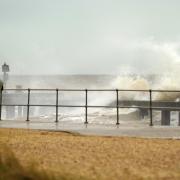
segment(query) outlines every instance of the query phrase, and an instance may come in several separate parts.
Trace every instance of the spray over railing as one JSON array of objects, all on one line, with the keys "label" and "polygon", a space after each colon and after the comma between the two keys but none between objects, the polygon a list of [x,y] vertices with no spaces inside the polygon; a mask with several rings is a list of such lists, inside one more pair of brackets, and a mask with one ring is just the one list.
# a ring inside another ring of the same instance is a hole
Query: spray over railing
[{"label": "spray over railing", "polygon": [[[132,109],[142,108],[148,110],[149,110],[149,125],[153,127],[153,118],[152,111],[155,110],[163,109],[167,109],[171,110],[171,107],[167,107],[163,106],[164,107],[157,106],[153,106],[152,94],[155,92],[159,92],[180,93],[180,91],[174,90],[142,90],[122,89],[57,89],[33,89],[27,88],[29,89],[1,89],[0,94],[0,120],[2,120],[1,116],[2,114],[2,107],[11,106],[26,106],[27,108],[27,116],[26,121],[30,121],[30,116],[29,111],[30,113],[30,107],[36,107],[34,106],[43,107],[53,107],[55,108],[55,112],[56,118],[55,122],[58,122],[58,109],[59,107],[66,108],[84,108],[85,110],[85,118],[84,123],[88,125],[88,109],[91,108],[109,108],[116,109],[116,125],[120,125],[119,113],[119,109],[122,108],[134,108]],[[143,92],[148,93],[148,99],[146,105],[138,105],[134,106],[130,105],[121,105],[119,95],[122,92]],[[89,105],[88,102],[88,96],[90,92],[111,92],[115,94],[116,102],[112,105]],[[62,92],[84,92],[85,96],[84,103],[84,105],[65,105],[59,104],[59,94]],[[3,92],[7,92],[8,91],[27,91],[27,104],[3,104],[2,102]],[[31,97],[31,93],[36,91],[40,91],[42,92],[51,91],[55,93],[55,100],[54,104],[31,104],[30,101]],[[175,110],[180,112],[180,106],[177,107],[177,104],[176,107],[172,107],[172,110]]]}]

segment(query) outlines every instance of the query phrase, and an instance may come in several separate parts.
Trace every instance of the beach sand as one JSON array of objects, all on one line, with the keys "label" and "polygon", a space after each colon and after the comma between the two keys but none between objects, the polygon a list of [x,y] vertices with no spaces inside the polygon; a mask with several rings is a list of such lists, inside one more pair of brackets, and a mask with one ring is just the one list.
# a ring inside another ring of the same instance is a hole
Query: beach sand
[{"label": "beach sand", "polygon": [[152,139],[124,137],[114,137],[108,136],[104,137],[100,136],[87,136],[66,132],[54,132],[34,130],[14,129],[6,129],[0,128],[0,150],[1,152],[4,146],[8,147],[15,155],[15,156],[23,167],[28,168],[32,163],[36,165],[38,169],[44,169],[45,171],[49,171],[54,174],[69,174],[73,177],[82,177],[82,179],[134,179],[180,179],[180,140],[164,139]]}]

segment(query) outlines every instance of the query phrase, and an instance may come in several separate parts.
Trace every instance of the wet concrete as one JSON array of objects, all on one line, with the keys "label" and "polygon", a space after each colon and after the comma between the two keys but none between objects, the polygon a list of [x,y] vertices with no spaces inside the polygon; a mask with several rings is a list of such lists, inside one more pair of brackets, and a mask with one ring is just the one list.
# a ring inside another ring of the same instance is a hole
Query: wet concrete
[{"label": "wet concrete", "polygon": [[31,122],[12,120],[13,121],[6,120],[2,120],[4,121],[0,121],[0,128],[14,128],[35,129],[39,130],[58,131],[66,131],[83,134],[84,135],[90,135],[111,136],[122,136],[135,137],[156,138],[167,138],[180,139],[180,127],[174,126],[155,126],[151,127],[147,124],[137,125],[125,125],[121,124],[118,126],[114,124],[105,124],[107,125],[99,124],[90,124],[86,125],[83,123],[61,122],[56,123],[51,121],[52,122],[44,121],[29,121]]}]

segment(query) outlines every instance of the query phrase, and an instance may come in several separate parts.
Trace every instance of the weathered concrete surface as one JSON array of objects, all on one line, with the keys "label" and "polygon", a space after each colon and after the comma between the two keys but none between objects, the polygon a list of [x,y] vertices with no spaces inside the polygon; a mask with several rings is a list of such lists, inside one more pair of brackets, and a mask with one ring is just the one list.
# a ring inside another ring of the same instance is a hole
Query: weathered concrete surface
[{"label": "weathered concrete surface", "polygon": [[15,121],[11,121],[3,120],[5,121],[0,121],[0,128],[15,128],[36,129],[40,130],[61,131],[66,131],[78,133],[85,135],[90,135],[111,136],[123,136],[136,137],[157,138],[169,138],[180,139],[180,127],[171,127],[157,126],[151,127],[147,125],[139,126],[130,126],[118,125],[120,126],[112,125],[97,125],[91,124],[85,125],[82,123],[66,123],[58,122],[60,123],[50,122],[35,122]]}]

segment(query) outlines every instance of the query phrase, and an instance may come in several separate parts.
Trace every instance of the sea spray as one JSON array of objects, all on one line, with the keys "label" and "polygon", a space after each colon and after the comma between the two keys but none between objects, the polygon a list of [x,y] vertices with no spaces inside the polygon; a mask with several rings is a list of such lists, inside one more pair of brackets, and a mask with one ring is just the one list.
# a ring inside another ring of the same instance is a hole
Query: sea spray
[{"label": "sea spray", "polygon": [[[180,82],[179,78],[176,77],[178,76],[171,75],[173,76],[166,77],[162,77],[157,84],[155,84],[153,89],[166,90],[173,90],[177,91],[180,90]],[[179,99],[180,97],[180,92],[155,92],[157,93],[153,93],[153,100],[160,101],[175,101]]]},{"label": "sea spray", "polygon": [[[111,89],[121,89],[126,90],[124,89],[133,90],[148,90],[149,88],[149,83],[145,78],[138,76],[135,77],[131,76],[118,76],[110,85]],[[89,105],[102,106],[107,106],[111,104],[115,105],[116,100],[116,91],[112,91],[108,92],[91,92],[89,93],[91,97],[89,103]],[[135,92],[123,91],[119,91],[119,100],[133,100],[137,99],[138,100],[147,100],[149,97],[147,93],[149,92]],[[92,114],[95,114],[100,116],[105,115],[112,116],[114,113],[114,117],[116,114],[116,109],[105,110],[101,108],[99,109],[91,109],[88,111]],[[130,113],[132,114],[137,109],[127,109],[122,108],[124,109],[119,109],[119,114],[123,114],[130,115]]]},{"label": "sea spray", "polygon": [[[125,76],[127,77],[122,76],[118,76],[112,83],[111,87],[116,88],[122,90],[149,90],[150,86],[148,80],[145,79],[145,78],[138,76]],[[137,92],[139,91],[134,92],[126,91],[125,92],[123,91],[121,92],[120,90],[119,95],[119,99],[122,100],[133,100],[137,99],[141,100],[145,98],[146,99],[147,99],[146,94],[148,93],[142,92]]]}]

